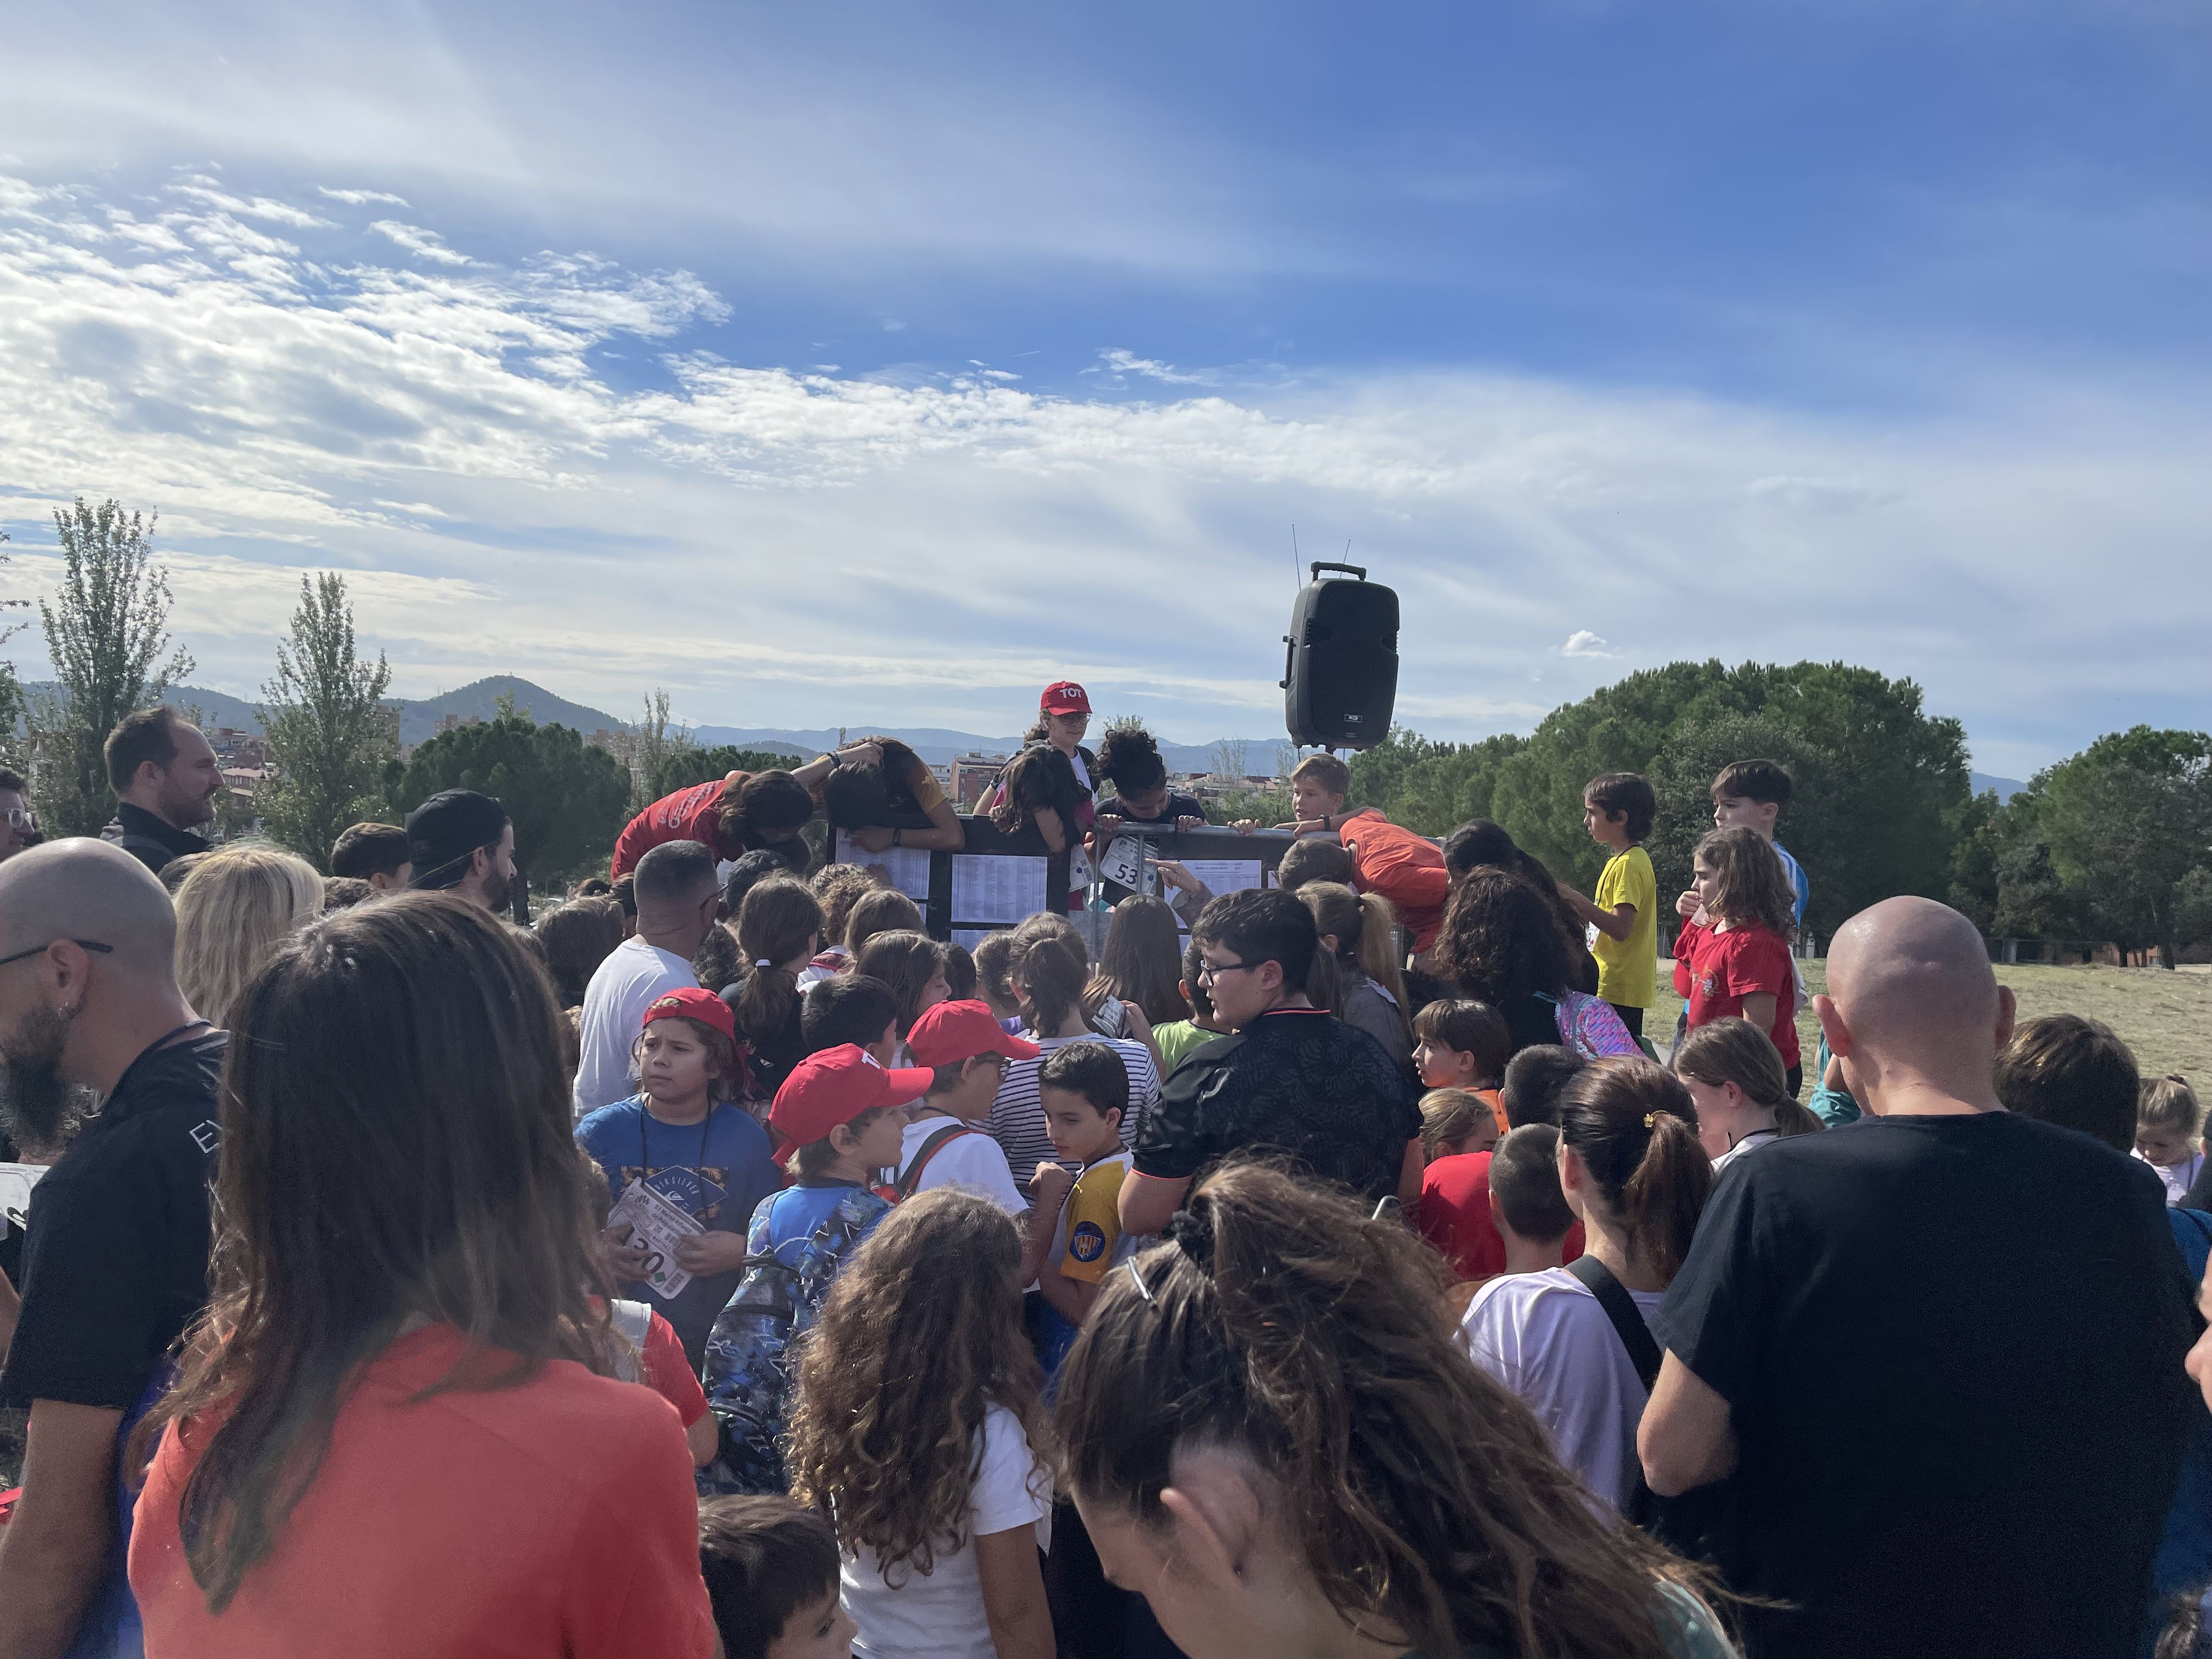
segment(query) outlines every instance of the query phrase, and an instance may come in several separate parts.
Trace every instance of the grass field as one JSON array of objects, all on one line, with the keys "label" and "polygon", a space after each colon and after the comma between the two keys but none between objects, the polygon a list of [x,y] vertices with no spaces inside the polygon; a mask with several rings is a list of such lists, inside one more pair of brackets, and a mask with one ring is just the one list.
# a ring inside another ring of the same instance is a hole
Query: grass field
[{"label": "grass field", "polygon": [[[2202,1089],[2212,1079],[2212,974],[2101,967],[1998,966],[1998,979],[2014,991],[2021,1018],[2070,1012],[2110,1025],[2132,1048],[2144,1076],[2180,1072]],[[1674,994],[1662,962],[1661,1000],[1647,1018],[1647,1031],[1662,1045],[1671,1036],[1681,1004]],[[1808,1006],[1798,1013],[1800,1036],[1808,1072],[1819,1040],[1818,1024]],[[1808,991],[1816,994],[1825,988],[1825,963],[1815,961],[1801,963]]]}]

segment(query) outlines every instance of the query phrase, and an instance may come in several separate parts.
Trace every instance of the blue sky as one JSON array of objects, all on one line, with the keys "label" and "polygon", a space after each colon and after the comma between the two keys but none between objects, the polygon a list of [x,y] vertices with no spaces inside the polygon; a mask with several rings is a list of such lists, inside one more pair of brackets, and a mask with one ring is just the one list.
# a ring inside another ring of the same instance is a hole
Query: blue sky
[{"label": "blue sky", "polygon": [[[46,8],[11,27],[12,95],[0,112],[0,497],[20,592],[52,580],[47,508],[78,492],[161,508],[182,637],[210,685],[252,693],[304,568],[349,571],[363,627],[410,696],[508,671],[617,712],[659,684],[692,720],[726,724],[1016,726],[1039,683],[1066,672],[1181,741],[1275,732],[1292,524],[1308,558],[1352,552],[1405,599],[1401,719],[1439,737],[1528,728],[1552,705],[1671,657],[1844,658],[1915,678],[1968,728],[1980,767],[2020,776],[2119,724],[2207,725],[2212,234],[2212,21],[2184,4],[1581,3],[1481,7],[265,6]],[[13,646],[27,676],[44,672],[35,629]]]}]

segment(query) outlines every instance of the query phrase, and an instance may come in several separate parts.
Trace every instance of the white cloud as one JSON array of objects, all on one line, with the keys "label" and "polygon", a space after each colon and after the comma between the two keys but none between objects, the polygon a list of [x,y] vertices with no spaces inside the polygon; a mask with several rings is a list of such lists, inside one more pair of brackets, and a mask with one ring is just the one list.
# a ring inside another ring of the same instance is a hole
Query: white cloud
[{"label": "white cloud", "polygon": [[1102,349],[1099,353],[1102,367],[1082,371],[1086,374],[1103,373],[1116,377],[1133,374],[1171,385],[1212,385],[1216,378],[1210,371],[1185,372],[1161,361],[1139,357],[1128,349],[1119,347]]},{"label": "white cloud", "polygon": [[418,257],[445,265],[461,266],[474,263],[468,256],[445,246],[442,239],[435,234],[420,228],[390,220],[379,220],[372,222],[369,228]]},{"label": "white cloud", "polygon": [[[1619,659],[1845,658],[1920,679],[1935,708],[2019,734],[1979,758],[2007,773],[2093,734],[2118,696],[2201,695],[2212,591],[2192,580],[2212,501],[2203,408],[2146,392],[2123,414],[2055,388],[2013,386],[1909,425],[1814,418],[1713,399],[1583,387],[1474,370],[1356,376],[1226,392],[1185,382],[1159,402],[1057,397],[980,369],[891,379],[733,362],[698,342],[730,309],[699,276],[564,252],[507,265],[415,227],[317,233],[313,257],[235,210],[270,198],[196,182],[143,217],[92,191],[0,183],[0,520],[15,527],[16,576],[42,580],[46,509],[77,493],[161,508],[183,638],[215,686],[249,694],[264,676],[305,568],[352,572],[364,630],[411,693],[509,669],[605,708],[666,684],[699,718],[734,724],[925,723],[1009,730],[1039,682],[1068,674],[1188,739],[1272,720],[1291,592],[1285,526],[1316,550],[1344,543],[1402,599],[1401,712],[1441,736],[1530,724],[1534,677],[1562,700],[1617,674]],[[468,262],[410,270],[384,243]]]},{"label": "white cloud", "polygon": [[318,185],[318,192],[325,198],[347,204],[358,206],[374,203],[404,207],[410,205],[406,199],[398,195],[385,191],[358,189],[338,189]]}]

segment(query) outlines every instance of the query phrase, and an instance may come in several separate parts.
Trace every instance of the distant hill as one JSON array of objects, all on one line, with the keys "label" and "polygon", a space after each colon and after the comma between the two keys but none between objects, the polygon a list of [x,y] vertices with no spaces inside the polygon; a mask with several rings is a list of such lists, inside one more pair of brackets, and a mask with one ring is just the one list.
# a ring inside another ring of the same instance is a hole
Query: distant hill
[{"label": "distant hill", "polygon": [[[400,712],[400,743],[410,748],[430,738],[445,716],[491,720],[503,695],[541,724],[564,724],[588,736],[595,731],[619,729],[633,719],[575,704],[519,676],[492,676],[432,698],[388,700]],[[848,742],[878,732],[908,744],[927,763],[942,764],[969,752],[1009,753],[1020,746],[1018,735],[991,736],[943,728],[877,727],[856,725],[848,728]],[[693,729],[693,738],[703,746],[726,745],[811,757],[836,747],[839,734],[836,729],[757,728],[707,725]],[[261,730],[252,702],[210,689],[187,686],[174,689],[165,701],[179,709],[197,708],[206,724],[258,733]],[[1202,773],[1212,769],[1215,746],[1161,742],[1163,760],[1172,773]],[[1279,738],[1245,738],[1248,772],[1273,774]],[[34,691],[55,689],[48,683],[27,688]]]},{"label": "distant hill", "polygon": [[1995,790],[2002,801],[2023,790],[2027,786],[2019,781],[1973,771],[1971,775],[1971,790],[1976,796],[1990,790]]}]

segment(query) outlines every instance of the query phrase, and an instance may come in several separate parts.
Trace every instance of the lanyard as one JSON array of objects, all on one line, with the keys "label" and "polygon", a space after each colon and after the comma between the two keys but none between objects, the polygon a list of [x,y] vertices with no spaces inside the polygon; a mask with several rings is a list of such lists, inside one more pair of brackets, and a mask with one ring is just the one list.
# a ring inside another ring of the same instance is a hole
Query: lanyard
[{"label": "lanyard", "polygon": [[[690,1170],[701,1187],[704,1185],[703,1167],[714,1105],[710,1100],[707,1115],[702,1120],[700,1143],[696,1161]],[[647,1125],[651,1113],[641,1103],[640,1123],[641,1157],[640,1161],[640,1179],[643,1180],[653,1169],[649,1162]],[[684,1168],[681,1164],[664,1167]]]}]

